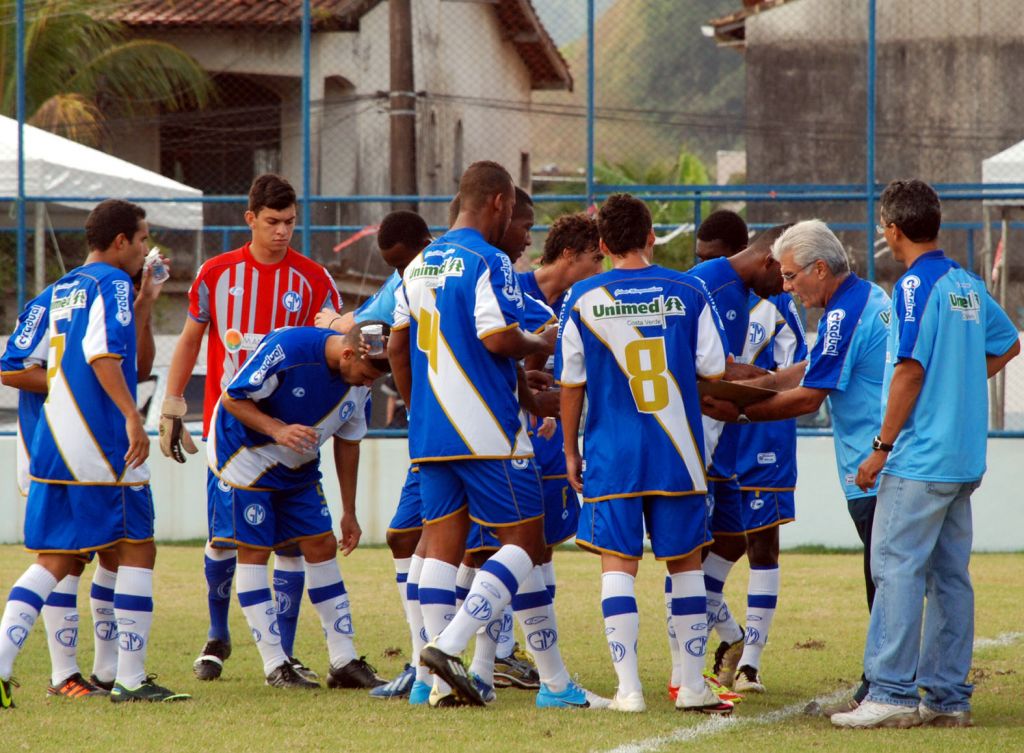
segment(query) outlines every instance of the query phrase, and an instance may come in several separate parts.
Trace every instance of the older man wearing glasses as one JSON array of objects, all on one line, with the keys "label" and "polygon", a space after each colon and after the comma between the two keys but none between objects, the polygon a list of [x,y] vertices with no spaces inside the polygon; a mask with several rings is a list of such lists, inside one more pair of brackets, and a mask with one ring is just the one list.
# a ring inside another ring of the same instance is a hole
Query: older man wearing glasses
[{"label": "older man wearing glasses", "polygon": [[[731,403],[705,396],[702,410],[711,417],[729,421],[775,421],[815,412],[827,398],[833,418],[833,434],[840,482],[847,499],[848,509],[864,546],[864,575],[869,611],[875,598],[870,566],[871,533],[877,486],[861,489],[855,483],[858,466],[870,454],[873,440],[880,430],[881,397],[891,300],[879,286],[860,278],[851,271],[847,254],[839,239],[818,219],[795,223],[776,240],[771,252],[780,265],[785,290],[799,299],[805,307],[825,309],[819,322],[817,339],[806,360],[746,383],[780,390],[778,395],[747,407],[744,413]],[[854,710],[868,693],[864,682],[851,699],[820,710],[825,715]]]}]

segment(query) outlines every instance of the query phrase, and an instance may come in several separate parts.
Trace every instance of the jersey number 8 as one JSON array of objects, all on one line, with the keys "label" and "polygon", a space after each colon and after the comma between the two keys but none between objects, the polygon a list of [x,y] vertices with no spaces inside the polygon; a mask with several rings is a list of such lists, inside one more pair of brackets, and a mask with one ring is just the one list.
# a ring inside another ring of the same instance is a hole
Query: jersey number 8
[{"label": "jersey number 8", "polygon": [[669,403],[668,381],[666,377],[667,363],[664,338],[659,338],[633,340],[625,348],[626,369],[629,376],[629,385],[638,410],[644,413],[653,413],[665,409]]}]

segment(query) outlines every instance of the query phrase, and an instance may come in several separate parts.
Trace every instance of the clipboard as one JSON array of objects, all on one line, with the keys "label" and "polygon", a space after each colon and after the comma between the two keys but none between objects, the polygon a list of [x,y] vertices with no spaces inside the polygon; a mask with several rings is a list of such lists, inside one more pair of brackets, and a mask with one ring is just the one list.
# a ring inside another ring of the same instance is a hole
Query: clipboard
[{"label": "clipboard", "polygon": [[701,381],[697,383],[698,391],[701,396],[708,395],[715,398],[729,401],[742,409],[750,405],[765,400],[779,393],[773,390],[721,380],[713,381]]}]

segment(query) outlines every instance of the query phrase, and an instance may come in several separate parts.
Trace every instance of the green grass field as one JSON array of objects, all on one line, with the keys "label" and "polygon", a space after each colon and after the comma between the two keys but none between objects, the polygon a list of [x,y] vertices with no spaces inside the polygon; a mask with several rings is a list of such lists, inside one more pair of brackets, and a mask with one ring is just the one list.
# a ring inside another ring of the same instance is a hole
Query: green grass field
[{"label": "green grass field", "polygon": [[[1024,635],[976,650],[973,670],[975,728],[967,730],[838,731],[823,720],[792,713],[811,699],[852,686],[859,675],[866,615],[858,554],[783,554],[780,604],[761,671],[770,693],[743,701],[729,722],[676,713],[664,692],[670,663],[663,627],[662,567],[645,560],[638,581],[642,626],[640,649],[648,712],[642,715],[534,709],[532,692],[503,690],[491,708],[438,711],[370,699],[363,691],[288,692],[264,687],[257,653],[236,603],[232,605],[233,654],[220,681],[202,684],[192,678],[191,663],[204,640],[207,621],[200,546],[165,546],[160,549],[156,574],[156,616],[147,667],[172,689],[193,693],[192,702],[158,707],[46,699],[49,663],[41,624],[33,631],[15,668],[17,708],[0,716],[1,733],[8,751],[198,751],[441,750],[540,751],[671,750],[694,744],[768,753],[787,751],[927,751],[961,749],[998,753],[1024,750]],[[590,689],[609,696],[616,684],[601,625],[599,565],[594,556],[570,549],[557,552],[559,622],[562,650],[570,669]],[[357,646],[384,676],[392,676],[408,658],[408,634],[402,618],[389,553],[384,549],[363,549],[342,563],[354,607]],[[1024,554],[976,555],[972,565],[977,601],[976,637],[992,639],[1020,631],[1024,596]],[[306,663],[323,673],[327,655],[315,611],[305,602],[295,650]],[[0,590],[5,594],[32,558],[17,546],[0,547]],[[88,675],[92,649],[87,600],[89,568],[80,591],[83,618],[80,664]],[[736,612],[744,609],[746,569],[741,563],[731,577],[727,595]]]}]

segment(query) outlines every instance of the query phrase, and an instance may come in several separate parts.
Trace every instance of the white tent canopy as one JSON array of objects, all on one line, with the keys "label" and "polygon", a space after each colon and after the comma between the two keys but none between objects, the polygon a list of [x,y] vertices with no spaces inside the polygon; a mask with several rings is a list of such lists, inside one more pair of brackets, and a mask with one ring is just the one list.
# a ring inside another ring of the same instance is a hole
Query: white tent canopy
[{"label": "white tent canopy", "polygon": [[[28,196],[83,197],[83,201],[58,201],[63,206],[87,212],[104,198],[201,198],[203,192],[126,161],[26,124],[24,128],[25,191]],[[202,202],[188,202],[147,202],[143,204],[150,224],[170,229],[201,230],[203,225]],[[17,121],[0,115],[0,197],[11,198],[17,196]]]},{"label": "white tent canopy", "polygon": [[[982,161],[982,183],[1024,183],[1024,140]],[[995,200],[991,203],[1008,203],[1000,200]]]}]

